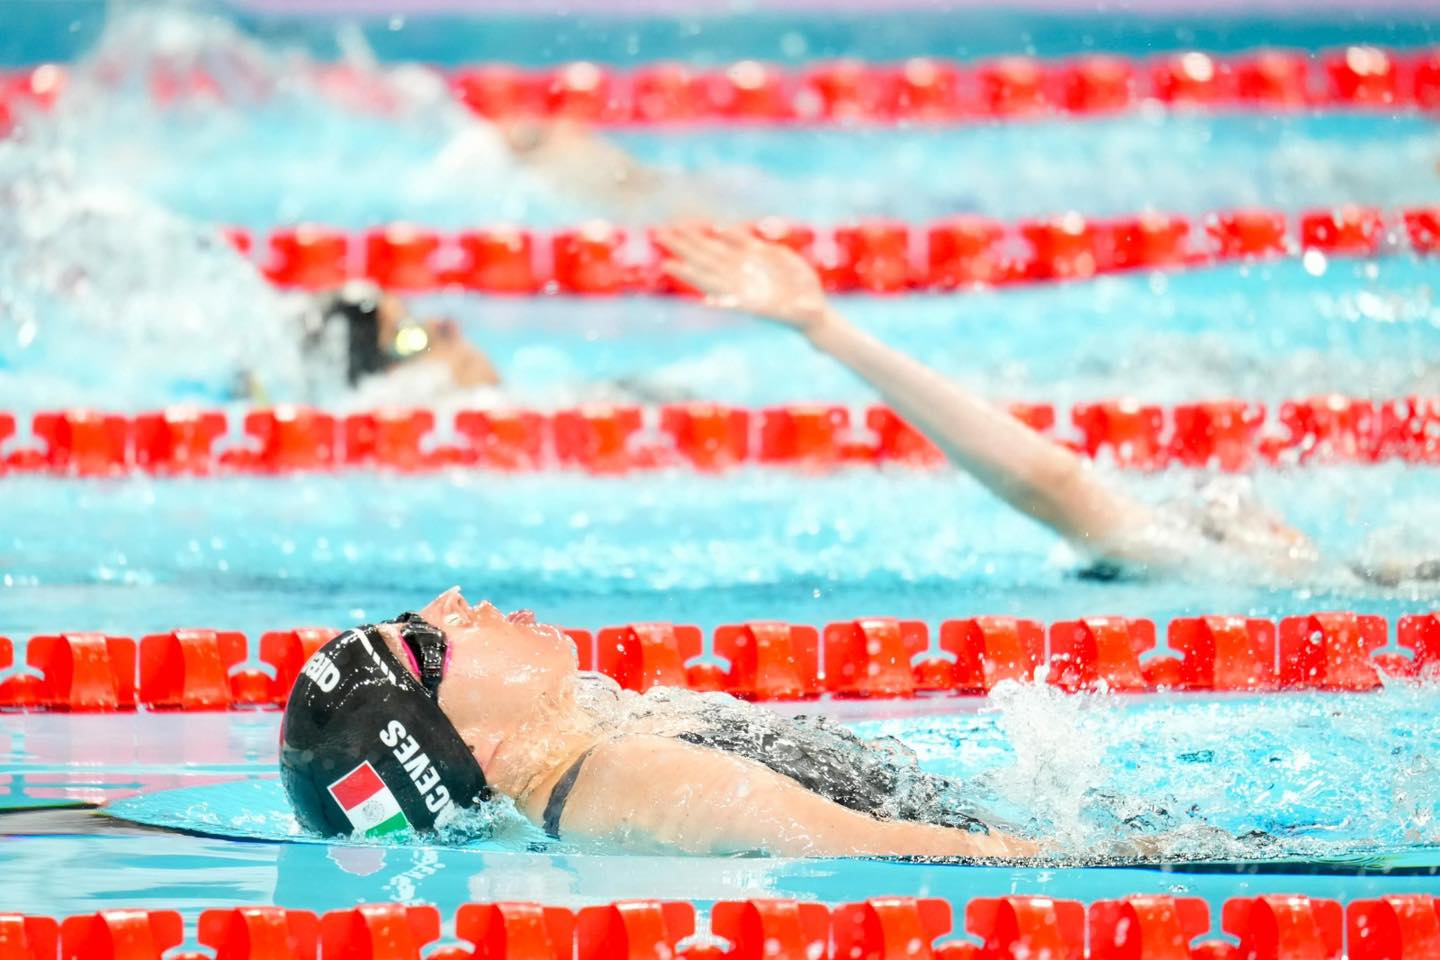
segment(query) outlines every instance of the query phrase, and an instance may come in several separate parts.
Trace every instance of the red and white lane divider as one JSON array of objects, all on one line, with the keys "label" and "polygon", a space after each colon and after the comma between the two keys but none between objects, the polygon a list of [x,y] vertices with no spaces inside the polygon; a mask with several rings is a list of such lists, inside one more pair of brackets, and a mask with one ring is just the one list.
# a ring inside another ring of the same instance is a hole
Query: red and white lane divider
[{"label": "red and white lane divider", "polygon": [[[1167,692],[1371,691],[1384,679],[1440,680],[1440,612],[1400,616],[1395,625],[1395,644],[1408,653],[1389,651],[1390,624],[1379,616],[1340,611],[1289,616],[1280,620],[1233,616],[1186,617],[1168,623],[1165,652],[1157,649],[1157,625],[1150,619],[1101,616],[1049,623],[1006,615],[945,620],[935,632],[938,650],[931,649],[932,628],[924,621],[875,616],[814,626],[771,621],[749,621],[716,627],[707,646],[700,626],[662,622],[636,622],[597,630],[568,629],[582,670],[598,670],[638,693],[657,685],[728,693],[752,701],[814,700],[823,697],[888,699],[987,694],[1003,681],[1043,681],[1063,691]],[[307,659],[339,631],[312,627],[266,632],[253,648],[241,632],[186,628],[134,639],[90,631],[33,636],[25,646],[25,668],[13,667],[12,641],[0,640],[0,709],[68,712],[203,711],[281,707]]]},{"label": "red and white lane divider", "polygon": [[[844,293],[942,292],[965,288],[1070,280],[1141,270],[1174,270],[1299,255],[1375,257],[1407,250],[1424,256],[1440,253],[1440,206],[1391,211],[1352,205],[1291,215],[1270,208],[1223,211],[1194,218],[1162,212],[1093,220],[1075,213],[1011,224],[980,216],[958,216],[922,226],[880,219],[824,229],[772,217],[753,224],[757,235],[786,244],[813,263],[828,291]],[[508,295],[614,296],[622,294],[683,295],[691,292],[661,272],[663,253],[650,232],[635,233],[601,220],[548,233],[509,225],[447,233],[412,224],[395,223],[357,234],[318,224],[281,228],[259,237],[239,228],[226,228],[223,235],[243,254],[256,257],[263,273],[279,286],[323,290],[357,278],[369,279],[395,292],[427,292],[449,289]]]},{"label": "red and white lane divider", "polygon": [[[264,474],[356,469],[414,472],[459,468],[511,471],[570,469],[605,475],[655,469],[718,471],[751,465],[823,470],[855,465],[937,467],[946,461],[938,448],[886,406],[854,411],[843,405],[801,404],[755,409],[693,403],[657,407],[595,405],[546,413],[523,410],[461,410],[446,423],[432,410],[402,408],[339,415],[298,406],[252,410],[233,426],[225,411],[178,408],[130,416],[81,409],[34,414],[30,439],[17,437],[15,416],[0,412],[0,473],[74,476]],[[1269,466],[1399,461],[1420,465],[1440,465],[1440,397],[1420,396],[1381,401],[1330,395],[1284,402],[1272,416],[1263,404],[1229,398],[1164,407],[1126,399],[1084,403],[1071,408],[1072,431],[1059,431],[1056,408],[1047,404],[1011,404],[1012,416],[1079,454],[1133,469],[1208,468],[1234,472]]]},{"label": "red and white lane divider", "polygon": [[[207,909],[190,930],[176,910],[113,909],[62,918],[0,913],[0,942],[10,960],[203,960],[213,955],[231,960],[531,960],[633,960],[641,957],[680,960],[999,960],[1006,957],[1069,960],[1419,960],[1440,956],[1440,902],[1431,894],[1399,894],[1348,902],[1297,895],[1238,895],[1223,902],[1217,931],[1205,898],[1148,894],[1089,902],[1025,895],[977,898],[954,904],[939,898],[890,896],[834,905],[785,899],[717,901],[708,910],[686,901],[632,900],[574,908],[526,902],[466,903],[450,918],[458,945],[431,947],[442,935],[442,916],[435,906],[394,903],[349,906],[322,914],[276,906]],[[195,942],[207,950],[173,948]],[[957,911],[964,929],[954,930]]]},{"label": "red and white lane divider", "polygon": [[[455,98],[480,116],[493,119],[544,117],[615,126],[671,126],[743,123],[781,125],[822,124],[869,125],[1001,122],[1021,119],[1104,116],[1148,106],[1164,109],[1286,111],[1329,109],[1392,111],[1440,109],[1440,49],[1389,50],[1365,44],[1313,54],[1291,50],[1260,50],[1225,56],[1188,50],[1145,59],[1101,54],[1054,60],[1015,56],[973,63],[921,57],[898,63],[872,63],[855,60],[820,62],[793,68],[751,60],[711,69],[664,62],[622,70],[584,61],[533,70],[500,63],[462,67],[447,73]],[[223,85],[199,67],[157,63],[150,71],[149,88],[157,104],[224,102]],[[378,110],[395,109],[394,98],[379,75],[336,65],[317,72],[317,88],[352,104],[371,104]],[[0,77],[0,107],[52,103],[66,81],[64,67],[49,64]]]}]

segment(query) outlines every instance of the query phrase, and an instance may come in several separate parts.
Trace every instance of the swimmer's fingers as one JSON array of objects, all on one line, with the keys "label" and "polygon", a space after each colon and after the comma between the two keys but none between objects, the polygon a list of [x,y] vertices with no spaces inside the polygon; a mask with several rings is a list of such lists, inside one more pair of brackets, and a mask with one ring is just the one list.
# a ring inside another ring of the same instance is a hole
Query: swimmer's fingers
[{"label": "swimmer's fingers", "polygon": [[735,254],[712,238],[696,230],[677,230],[667,232],[658,238],[674,257],[691,265],[722,275],[734,272],[738,265]]},{"label": "swimmer's fingers", "polygon": [[662,269],[671,277],[699,291],[704,297],[704,303],[708,306],[723,309],[734,310],[745,309],[746,306],[738,296],[728,291],[727,285],[717,279],[713,274],[677,261],[669,260],[662,263]]},{"label": "swimmer's fingers", "polygon": [[696,267],[686,262],[671,259],[662,262],[662,269],[667,275],[708,295],[712,296],[723,287],[716,279],[711,272]]}]

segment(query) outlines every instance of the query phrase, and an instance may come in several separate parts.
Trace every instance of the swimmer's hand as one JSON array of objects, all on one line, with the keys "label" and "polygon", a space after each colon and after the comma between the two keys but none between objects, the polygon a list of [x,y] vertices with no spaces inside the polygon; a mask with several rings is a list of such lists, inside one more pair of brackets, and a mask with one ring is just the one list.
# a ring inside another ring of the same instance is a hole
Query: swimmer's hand
[{"label": "swimmer's hand", "polygon": [[708,305],[747,312],[791,326],[806,334],[813,334],[834,318],[816,270],[797,253],[784,245],[760,240],[744,227],[708,227],[687,224],[670,227],[657,232],[657,241],[668,256],[662,267],[668,275],[703,292]]}]

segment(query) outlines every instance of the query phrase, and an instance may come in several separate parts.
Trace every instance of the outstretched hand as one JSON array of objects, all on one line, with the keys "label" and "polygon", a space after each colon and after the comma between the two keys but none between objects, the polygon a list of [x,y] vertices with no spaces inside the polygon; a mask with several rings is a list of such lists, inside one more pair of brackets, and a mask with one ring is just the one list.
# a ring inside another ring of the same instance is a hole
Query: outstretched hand
[{"label": "outstretched hand", "polygon": [[817,271],[796,252],[781,244],[761,240],[743,227],[707,227],[681,224],[658,231],[657,240],[668,256],[662,267],[668,275],[701,291],[709,305],[753,313],[809,333],[825,321],[829,309]]}]

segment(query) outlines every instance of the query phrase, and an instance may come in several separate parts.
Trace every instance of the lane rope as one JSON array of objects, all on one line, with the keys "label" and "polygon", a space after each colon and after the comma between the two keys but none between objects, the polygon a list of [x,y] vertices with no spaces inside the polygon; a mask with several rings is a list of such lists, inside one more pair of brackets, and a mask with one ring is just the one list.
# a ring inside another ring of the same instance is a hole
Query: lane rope
[{"label": "lane rope", "polygon": [[[441,71],[456,100],[481,117],[498,120],[548,118],[611,126],[674,127],[727,124],[875,126],[1006,122],[1051,117],[1097,117],[1141,109],[1290,112],[1330,109],[1390,112],[1440,109],[1440,48],[1392,49],[1356,44],[1315,53],[1296,50],[1264,49],[1229,55],[1184,51],[1142,58],[1103,54],[1057,59],[1012,56],[973,63],[923,56],[892,64],[840,59],[790,67],[750,59],[711,69],[662,62],[621,69],[585,61],[533,69],[502,63],[477,64]],[[224,84],[199,65],[170,62],[151,65],[146,76],[149,93],[159,105],[227,102]],[[0,108],[49,107],[64,90],[68,70],[57,63],[0,75]],[[316,85],[324,94],[381,110],[395,108],[383,74],[336,64],[317,67]]]},{"label": "lane rope", "polygon": [[[1235,895],[1225,900],[1217,919],[1204,897],[1145,894],[1086,902],[1042,896],[1013,894],[952,903],[946,899],[886,896],[839,904],[771,898],[698,904],[683,900],[637,899],[572,908],[528,902],[465,903],[445,918],[434,905],[393,902],[348,906],[322,914],[272,905],[206,909],[189,925],[175,909],[113,909],[62,918],[0,913],[10,955],[18,960],[161,960],[198,960],[211,952],[173,948],[194,942],[230,960],[267,960],[280,954],[298,960],[342,956],[360,960],[446,960],[483,956],[495,960],[615,960],[627,956],[675,957],[679,960],[763,960],[776,956],[831,960],[902,956],[922,960],[978,960],[983,957],[1047,957],[1059,960],[1119,960],[1123,958],[1378,958],[1435,956],[1440,947],[1435,918],[1440,902],[1431,894],[1396,894],[1348,902],[1296,894]],[[339,849],[330,854],[343,871],[352,860],[360,873],[374,858],[342,856],[363,851]],[[442,922],[462,945],[432,946],[442,938]]]},{"label": "lane rope", "polygon": [[[1440,253],[1440,206],[1388,211],[1366,206],[1347,205],[1292,214],[1265,207],[1220,211],[1194,217],[1156,212],[1097,219],[1073,213],[1009,223],[972,214],[921,224],[875,219],[827,228],[771,217],[750,225],[757,235],[795,249],[816,268],[827,291],[843,293],[941,292],[1029,283],[1082,280],[1101,275],[1140,271],[1171,271],[1296,256],[1321,269],[1329,257],[1377,257],[1406,252],[1424,256]],[[559,294],[576,296],[689,295],[694,292],[661,273],[664,252],[649,231],[630,231],[602,220],[550,231],[499,225],[447,232],[409,223],[394,223],[355,233],[312,222],[258,234],[236,227],[220,228],[224,237],[278,286],[322,290],[362,277],[395,292],[469,291],[513,296]]]},{"label": "lane rope", "polygon": [[[1223,615],[1175,618],[1166,627],[1163,650],[1154,619],[1101,616],[1051,622],[1008,616],[982,616],[945,620],[933,631],[924,620],[874,617],[812,625],[756,620],[717,626],[707,639],[698,625],[639,621],[597,630],[567,628],[581,670],[597,670],[637,693],[658,685],[728,693],[753,701],[815,700],[822,698],[903,699],[987,694],[1002,682],[1043,682],[1070,693],[1373,691],[1388,682],[1440,680],[1440,612],[1403,615],[1392,625],[1382,616],[1344,611],[1326,611],[1273,619]],[[280,707],[308,659],[339,631],[322,626],[265,632],[253,645],[242,632],[191,628],[133,638],[94,631],[33,635],[24,646],[24,667],[15,663],[14,644],[0,636],[0,709],[75,712],[259,709]]]},{"label": "lane rope", "polygon": [[[745,467],[791,468],[814,471],[856,466],[938,468],[947,462],[940,450],[890,408],[879,405],[853,409],[842,404],[795,404],[752,409],[705,402],[663,406],[593,405],[547,413],[521,409],[462,409],[451,414],[429,409],[391,409],[344,413],[288,405],[240,413],[180,407],[133,415],[81,409],[37,413],[31,418],[29,437],[18,436],[16,416],[0,411],[0,475],[108,477],[132,474],[206,476],[357,470],[425,472],[455,469],[506,471],[577,470],[600,475],[667,469],[716,472]],[[1273,412],[1260,403],[1231,398],[1163,406],[1126,399],[1079,403],[1069,410],[1070,429],[1063,429],[1053,404],[1013,403],[1006,409],[1021,422],[1085,457],[1132,470],[1209,469],[1231,472],[1316,465],[1403,462],[1419,466],[1440,464],[1440,396],[1416,396],[1386,400],[1326,395],[1283,402]]]}]

